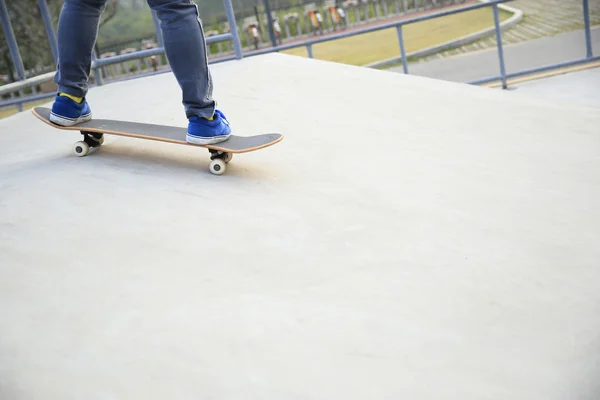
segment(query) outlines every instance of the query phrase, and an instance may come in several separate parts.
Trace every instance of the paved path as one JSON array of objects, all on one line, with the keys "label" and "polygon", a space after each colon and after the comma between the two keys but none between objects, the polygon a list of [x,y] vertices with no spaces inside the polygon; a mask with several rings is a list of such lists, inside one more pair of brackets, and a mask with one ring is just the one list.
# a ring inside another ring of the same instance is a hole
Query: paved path
[{"label": "paved path", "polygon": [[[586,56],[584,31],[580,30],[528,41],[504,47],[506,71],[509,73],[554,63],[578,59]],[[409,73],[415,75],[458,82],[466,82],[488,77],[499,75],[498,53],[496,48],[447,58],[409,64]],[[592,37],[594,55],[600,54],[600,28],[592,29]],[[402,67],[393,67],[391,71],[402,73]]]},{"label": "paved path", "polygon": [[[109,136],[102,149],[82,159],[71,155],[71,146],[79,134],[51,129],[26,112],[0,121],[0,398],[9,400],[134,399],[293,399],[596,400],[600,389],[600,246],[600,114],[596,109],[528,95],[277,54],[214,65],[215,95],[239,135],[278,130],[287,136],[282,143],[259,152],[236,155],[222,177],[207,173],[208,152],[198,148]],[[170,73],[93,88],[88,96],[96,116],[185,126],[179,87]]]},{"label": "paved path", "polygon": [[[518,43],[571,31],[583,29],[583,18],[581,0],[516,0],[505,4],[524,11],[524,19],[517,25],[507,31],[503,32],[503,44],[507,45]],[[463,46],[420,59],[423,61],[429,61],[435,59],[448,57],[496,47],[496,39],[494,34],[493,36]],[[600,1],[589,0],[591,25],[600,25]]]}]

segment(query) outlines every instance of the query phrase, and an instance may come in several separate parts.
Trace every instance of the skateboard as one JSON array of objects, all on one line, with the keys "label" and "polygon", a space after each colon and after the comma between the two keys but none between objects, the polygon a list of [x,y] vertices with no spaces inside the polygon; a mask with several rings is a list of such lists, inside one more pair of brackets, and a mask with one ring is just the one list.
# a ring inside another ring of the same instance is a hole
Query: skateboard
[{"label": "skateboard", "polygon": [[226,164],[230,162],[234,154],[254,151],[274,145],[283,139],[283,135],[276,133],[261,134],[252,136],[239,136],[231,135],[226,141],[215,144],[201,145],[188,143],[185,139],[187,128],[161,125],[106,119],[94,119],[71,126],[62,126],[49,121],[51,109],[43,107],[34,107],[31,112],[39,119],[50,126],[59,129],[80,131],[84,138],[73,145],[73,151],[75,155],[81,157],[85,156],[91,151],[100,147],[104,141],[104,134],[108,134],[129,137],[166,142],[206,148],[209,150],[211,161],[209,165],[210,172],[216,175],[222,175],[226,169]]}]

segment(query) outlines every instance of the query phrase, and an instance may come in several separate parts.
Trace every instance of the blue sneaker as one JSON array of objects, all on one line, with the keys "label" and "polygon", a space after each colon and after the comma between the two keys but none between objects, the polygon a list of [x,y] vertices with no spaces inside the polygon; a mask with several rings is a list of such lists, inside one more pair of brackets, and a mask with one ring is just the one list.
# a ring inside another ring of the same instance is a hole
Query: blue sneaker
[{"label": "blue sneaker", "polygon": [[189,118],[188,131],[186,137],[187,142],[194,144],[206,145],[207,144],[215,144],[227,140],[231,134],[231,128],[224,114],[220,111],[216,109],[212,120],[193,116]]},{"label": "blue sneaker", "polygon": [[92,119],[92,112],[86,100],[82,99],[81,103],[78,103],[74,100],[68,97],[57,94],[52,109],[50,116],[50,121],[62,126],[71,126]]}]

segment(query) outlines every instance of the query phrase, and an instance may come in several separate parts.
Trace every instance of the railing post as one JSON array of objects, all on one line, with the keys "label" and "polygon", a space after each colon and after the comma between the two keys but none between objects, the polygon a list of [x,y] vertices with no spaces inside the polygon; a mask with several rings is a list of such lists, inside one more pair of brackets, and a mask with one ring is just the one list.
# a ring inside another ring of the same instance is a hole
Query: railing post
[{"label": "railing post", "polygon": [[507,83],[503,51],[501,32],[499,19],[499,15],[498,8],[497,4],[493,4],[493,11],[495,28],[497,44],[499,60],[501,77],[502,83],[502,88],[507,90]]},{"label": "railing post", "polygon": [[407,64],[405,47],[403,37],[402,25],[401,24],[396,26],[399,44],[400,46],[401,57],[403,68],[403,70],[404,74],[408,74],[408,69]]},{"label": "railing post", "polygon": [[307,43],[305,47],[307,48],[308,57],[312,59],[313,57],[314,59],[313,54],[312,45]]},{"label": "railing post", "polygon": [[586,57],[590,59],[593,55],[592,48],[591,34],[589,14],[589,9],[588,0],[583,0],[583,10],[584,26],[586,41]]},{"label": "railing post", "polygon": [[235,16],[232,5],[231,0],[224,0],[224,6],[228,20],[230,31],[231,34],[236,56],[236,59],[240,59],[243,57],[241,44],[237,29],[237,24],[235,18]]},{"label": "railing post", "polygon": [[155,11],[153,9],[151,12],[152,14],[154,26],[156,33],[159,48],[164,48],[164,44],[161,27],[160,26],[160,22]]},{"label": "railing post", "polygon": [[18,45],[14,33],[8,12],[6,7],[5,0],[0,0],[0,22],[3,28],[4,34],[6,38],[13,63],[18,75],[20,80],[25,80],[25,74],[23,62],[21,56],[19,52]]},{"label": "railing post", "polygon": [[96,60],[97,62],[97,57],[95,49],[93,49],[92,52],[92,61],[95,65],[93,69],[94,71],[94,78],[96,82],[96,85],[101,86],[103,85],[102,68],[97,66]]},{"label": "railing post", "polygon": [[273,48],[277,46],[277,44],[274,32],[273,25],[272,15],[270,7],[269,0],[264,0],[265,11],[267,15],[267,19],[268,29],[269,34],[272,44]]},{"label": "railing post", "polygon": [[58,63],[58,50],[57,39],[54,30],[50,13],[47,4],[46,0],[38,0],[38,3],[47,34],[53,58],[56,66]]}]

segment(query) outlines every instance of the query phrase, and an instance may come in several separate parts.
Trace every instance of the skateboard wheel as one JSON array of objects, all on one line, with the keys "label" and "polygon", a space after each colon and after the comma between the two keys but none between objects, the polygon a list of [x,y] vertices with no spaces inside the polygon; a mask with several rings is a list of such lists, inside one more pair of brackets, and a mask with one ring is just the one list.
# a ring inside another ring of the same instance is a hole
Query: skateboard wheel
[{"label": "skateboard wheel", "polygon": [[88,154],[89,150],[89,146],[86,142],[82,141],[77,141],[73,146],[73,151],[76,156],[82,157]]},{"label": "skateboard wheel", "polygon": [[226,164],[224,160],[219,158],[215,158],[217,159],[212,160],[210,164],[210,172],[216,175],[220,175],[224,173],[226,168]]},{"label": "skateboard wheel", "polygon": [[227,153],[223,153],[222,158],[225,163],[229,163],[233,157],[233,154],[231,153],[225,152]]}]

